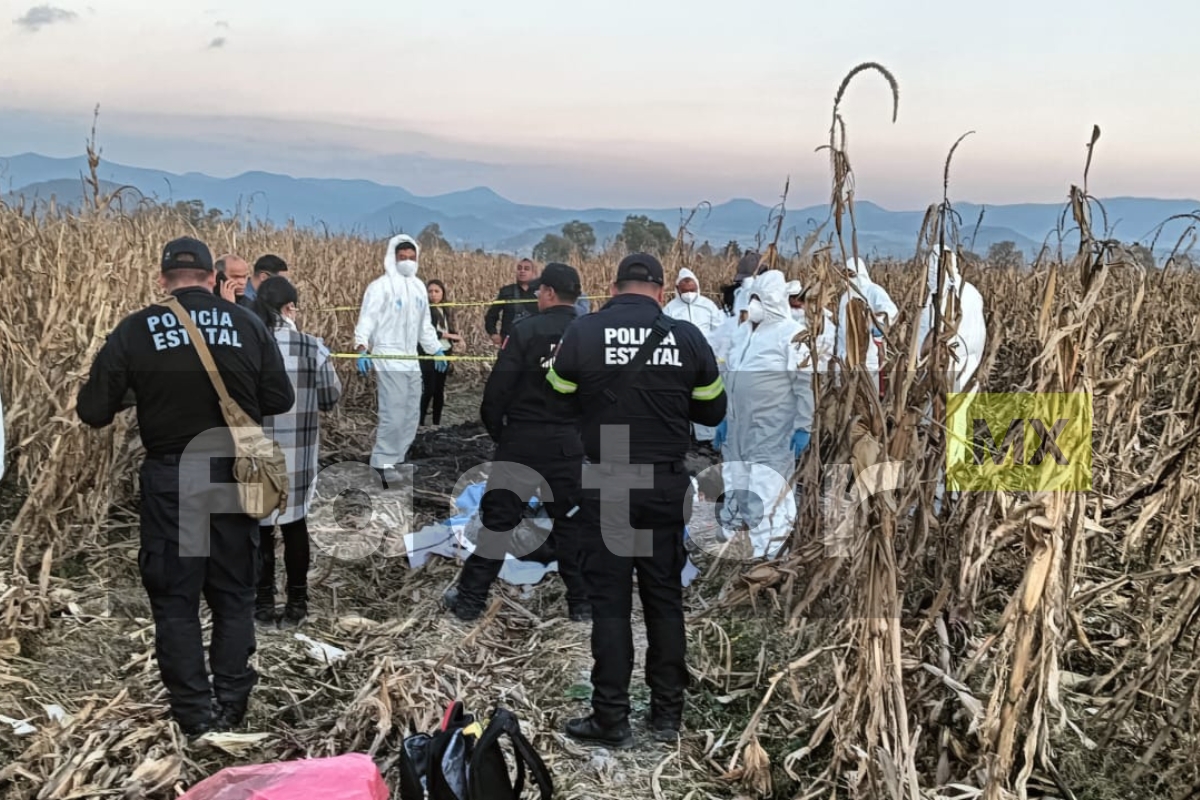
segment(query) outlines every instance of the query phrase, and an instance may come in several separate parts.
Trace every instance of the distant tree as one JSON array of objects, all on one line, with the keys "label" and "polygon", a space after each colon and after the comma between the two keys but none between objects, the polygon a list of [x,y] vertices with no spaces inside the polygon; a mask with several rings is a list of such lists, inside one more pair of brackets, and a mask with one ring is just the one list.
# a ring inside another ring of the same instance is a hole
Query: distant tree
[{"label": "distant tree", "polygon": [[562,227],[562,238],[566,240],[574,251],[582,258],[588,258],[596,244],[596,236],[593,228],[590,224],[577,220],[573,220]]},{"label": "distant tree", "polygon": [[1135,243],[1128,246],[1128,249],[1139,265],[1146,269],[1153,269],[1155,266],[1155,259],[1151,250],[1141,243]]},{"label": "distant tree", "polygon": [[727,259],[736,258],[740,258],[742,255],[742,251],[739,244],[736,240],[730,240],[723,250],[723,257]]},{"label": "distant tree", "polygon": [[1192,271],[1197,269],[1197,260],[1189,253],[1185,252],[1181,252],[1174,255],[1163,264],[1164,269],[1168,268],[1185,271]]},{"label": "distant tree", "polygon": [[661,257],[669,252],[674,242],[674,237],[664,223],[652,220],[646,215],[628,215],[617,239],[628,253],[645,252]]},{"label": "distant tree", "polygon": [[994,242],[988,249],[986,257],[987,263],[993,266],[1002,268],[1019,267],[1024,265],[1025,259],[1013,241]]},{"label": "distant tree", "polygon": [[562,236],[554,234],[546,234],[542,240],[534,247],[532,254],[534,259],[543,263],[554,262],[565,262],[570,259],[572,251],[572,243]]},{"label": "distant tree", "polygon": [[417,241],[423,251],[452,251],[453,249],[449,243],[444,237],[439,224],[435,222],[431,222],[423,228],[417,236]]},{"label": "distant tree", "polygon": [[706,239],[699,248],[697,252],[700,257],[705,258],[711,258],[713,254],[713,250],[709,242]]}]

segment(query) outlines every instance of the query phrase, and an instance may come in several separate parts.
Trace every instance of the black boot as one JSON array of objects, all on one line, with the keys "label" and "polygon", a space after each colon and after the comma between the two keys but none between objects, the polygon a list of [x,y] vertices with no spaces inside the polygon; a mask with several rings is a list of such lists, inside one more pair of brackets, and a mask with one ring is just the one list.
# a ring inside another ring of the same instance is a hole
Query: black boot
[{"label": "black boot", "polygon": [[307,586],[288,586],[287,600],[280,623],[282,627],[298,626],[307,619],[307,603],[308,599]]},{"label": "black boot", "polygon": [[634,743],[633,734],[627,721],[612,725],[606,725],[601,722],[594,715],[584,718],[572,719],[566,723],[565,733],[575,739],[590,744],[604,745],[616,749],[623,749],[632,747]]},{"label": "black boot", "polygon": [[680,734],[681,725],[679,719],[671,715],[651,710],[645,715],[645,721],[652,737],[658,742],[673,742],[677,740]]},{"label": "black boot", "polygon": [[276,611],[274,601],[274,589],[273,582],[261,581],[257,588],[255,608],[255,621],[260,625],[273,627],[276,623]]}]

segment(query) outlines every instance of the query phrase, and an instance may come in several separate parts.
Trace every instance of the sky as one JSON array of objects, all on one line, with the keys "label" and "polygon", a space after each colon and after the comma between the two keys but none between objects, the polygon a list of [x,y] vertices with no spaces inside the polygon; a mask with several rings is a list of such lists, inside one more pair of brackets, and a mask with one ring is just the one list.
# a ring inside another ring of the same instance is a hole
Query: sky
[{"label": "sky", "polygon": [[789,207],[821,203],[830,195],[828,143],[833,99],[844,76],[860,62],[880,62],[894,74],[901,94],[895,124],[887,83],[874,71],[857,75],[841,103],[857,197],[894,209],[921,209],[941,199],[943,162],[954,140],[970,130],[951,168],[950,200],[981,203],[1060,202],[1081,178],[1092,124],[1102,128],[1089,185],[1097,196],[1200,197],[1200,108],[1193,85],[1200,2],[1155,0],[1138,3],[1012,0],[1001,3],[875,0],[812,3],[777,0],[620,0],[583,4],[531,0],[414,2],[288,0],[88,0],[0,0],[0,157],[30,151],[52,156],[81,155],[98,104],[97,136],[105,158],[123,164],[225,177],[256,169],[307,177],[364,178],[429,194],[486,185],[517,202],[570,206],[660,207],[748,198],[773,205],[790,178]]}]

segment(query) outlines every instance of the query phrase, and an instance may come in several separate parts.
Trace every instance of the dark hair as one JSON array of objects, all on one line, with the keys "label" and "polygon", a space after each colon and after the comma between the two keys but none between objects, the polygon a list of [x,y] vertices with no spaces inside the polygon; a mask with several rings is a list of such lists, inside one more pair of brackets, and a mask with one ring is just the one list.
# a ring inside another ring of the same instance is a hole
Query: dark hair
[{"label": "dark hair", "polygon": [[282,258],[272,254],[268,254],[260,257],[255,263],[253,269],[253,274],[266,273],[276,276],[280,273],[288,270],[288,266]]},{"label": "dark hair", "polygon": [[283,316],[280,310],[290,303],[298,303],[298,293],[295,287],[286,277],[276,276],[264,280],[257,290],[253,308],[256,313],[263,321],[270,331],[283,326]]},{"label": "dark hair", "polygon": [[[431,307],[430,310],[432,320],[436,323],[439,317],[443,325],[449,329],[453,329],[454,319],[450,309],[446,308],[439,308]],[[431,279],[426,282],[426,287],[433,286],[438,286],[442,292],[442,302],[448,302],[448,292],[443,282],[439,279]]]}]

